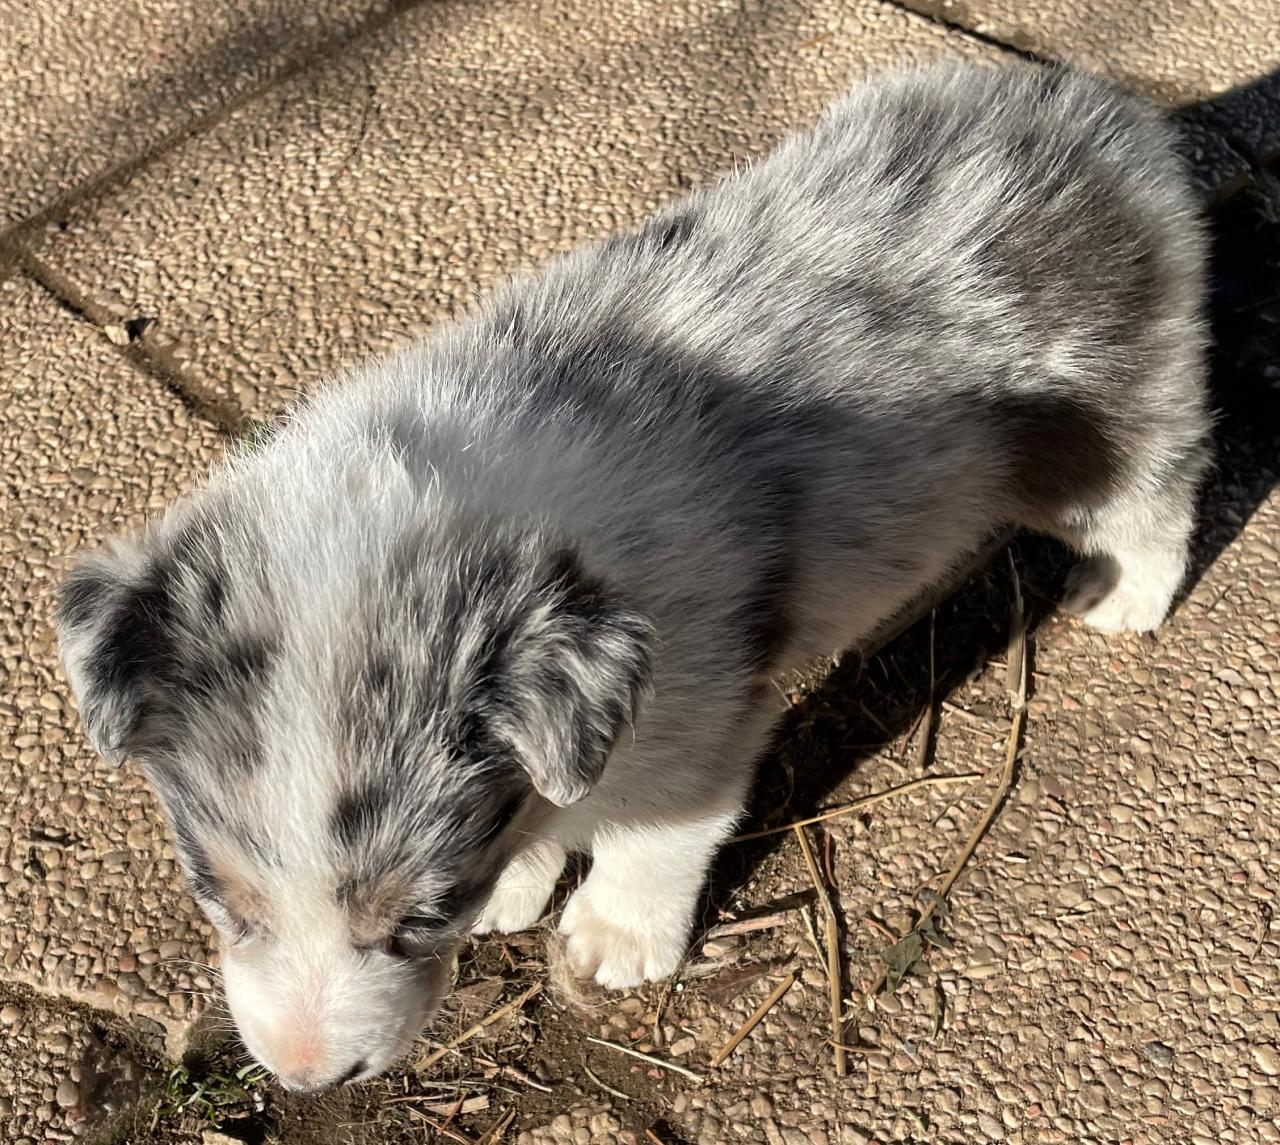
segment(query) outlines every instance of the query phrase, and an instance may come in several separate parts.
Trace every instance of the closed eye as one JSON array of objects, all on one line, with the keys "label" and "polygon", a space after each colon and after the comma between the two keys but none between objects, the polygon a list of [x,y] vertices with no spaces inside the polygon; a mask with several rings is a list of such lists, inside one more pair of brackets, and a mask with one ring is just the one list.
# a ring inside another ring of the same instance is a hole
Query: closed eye
[{"label": "closed eye", "polygon": [[416,915],[410,914],[401,918],[384,944],[385,952],[401,959],[421,958],[436,952],[448,926],[439,915]]}]

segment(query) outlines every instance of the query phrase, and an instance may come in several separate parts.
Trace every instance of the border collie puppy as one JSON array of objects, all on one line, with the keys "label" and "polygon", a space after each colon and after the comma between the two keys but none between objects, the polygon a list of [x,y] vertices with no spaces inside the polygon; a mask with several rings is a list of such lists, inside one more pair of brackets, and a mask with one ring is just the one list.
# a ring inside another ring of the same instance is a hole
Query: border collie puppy
[{"label": "border collie puppy", "polygon": [[771,675],[855,642],[1007,524],[1055,535],[1082,554],[1066,606],[1102,631],[1147,630],[1161,623],[1185,574],[1197,487],[1211,455],[1204,378],[1204,232],[1171,129],[1155,111],[1096,79],[1055,68],[948,65],[891,75],[859,87],[767,159],[498,291],[468,319],[316,392],[264,447],[244,451],[146,533],[85,557],[62,587],[61,650],[88,736],[106,758],[136,757],[162,798],[193,891],[219,931],[228,1001],[247,1048],[294,1090],[316,1090],[378,1073],[404,1054],[441,998],[452,952],[467,933],[526,929],[541,918],[569,852],[590,853],[593,865],[559,920],[575,970],[615,989],[671,975],[685,949],[709,862],[738,821],[776,713]]}]

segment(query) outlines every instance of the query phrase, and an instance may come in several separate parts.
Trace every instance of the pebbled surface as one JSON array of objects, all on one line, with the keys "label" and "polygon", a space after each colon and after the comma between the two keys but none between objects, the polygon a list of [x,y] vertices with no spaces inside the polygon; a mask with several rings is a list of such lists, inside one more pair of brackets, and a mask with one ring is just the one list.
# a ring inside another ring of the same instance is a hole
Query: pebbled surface
[{"label": "pebbled surface", "polygon": [[0,282],[0,371],[6,391],[5,417],[0,427],[0,457],[6,485],[0,546],[0,677],[0,976],[5,981],[88,1004],[111,1014],[134,1014],[162,1033],[186,1025],[197,971],[172,959],[205,959],[209,931],[180,887],[157,807],[133,767],[111,770],[84,743],[56,656],[50,622],[52,585],[68,554],[119,529],[136,527],[199,476],[222,451],[220,435],[192,419],[175,396],[135,367],[94,328],[65,310],[33,282],[19,277]]},{"label": "pebbled surface", "polygon": [[0,22],[6,30],[0,48],[0,153],[0,227],[29,218],[89,181],[130,162],[271,80],[308,52],[357,28],[362,21],[389,8],[387,0],[324,0],[306,5],[305,11],[286,0],[220,0],[190,5],[179,0],[144,0],[140,3],[92,2],[74,5],[0,0]]},{"label": "pebbled surface", "polygon": [[608,0],[584,23],[572,1],[507,7],[446,0],[413,10],[340,57],[278,88],[150,167],[117,194],[71,214],[40,254],[88,296],[131,315],[145,315],[181,340],[179,365],[195,386],[259,418],[275,411],[291,393],[369,353],[383,351],[468,306],[479,291],[570,246],[635,221],[680,190],[771,147],[789,126],[813,120],[828,101],[864,72],[948,53],[996,54],[874,0],[792,0],[768,6]]},{"label": "pebbled surface", "polygon": [[[643,215],[667,197],[768,146],[866,70],[951,52],[993,59],[1000,49],[906,10],[938,4],[827,0],[633,2],[535,3],[328,4],[307,10],[256,1],[248,7],[23,8],[1,50],[1,215],[16,221],[66,199],[13,256],[57,293],[15,269],[0,270],[0,452],[5,480],[0,537],[0,1087],[0,1142],[92,1141],[100,1119],[133,1102],[142,1113],[130,1145],[222,1145],[206,1120],[153,1114],[164,1049],[178,1050],[214,984],[209,930],[182,891],[155,804],[135,770],[103,767],[83,741],[51,645],[49,587],[67,553],[157,512],[220,455],[225,441],[197,410],[266,417],[321,376],[442,322],[502,276]],[[1280,934],[1275,925],[1280,829],[1280,495],[1275,491],[1280,419],[1280,209],[1267,174],[1221,209],[1216,376],[1224,449],[1205,508],[1199,579],[1169,625],[1150,637],[1105,638],[1062,618],[1040,624],[1020,774],[1008,803],[960,878],[943,929],[955,942],[872,1011],[849,1005],[850,1076],[833,1077],[826,980],[801,914],[789,910],[776,928],[692,951],[678,987],[609,995],[565,984],[560,946],[543,934],[476,940],[460,965],[460,989],[434,1036],[461,1032],[538,980],[545,992],[432,1066],[306,1104],[269,1089],[236,1107],[234,1138],[287,1143],[421,1141],[430,1129],[412,1109],[466,1095],[490,1105],[451,1124],[477,1140],[516,1110],[505,1140],[547,1142],[822,1143],[1256,1145],[1280,1143]],[[927,625],[914,627],[871,664],[792,686],[779,748],[764,770],[754,820],[776,823],[930,772],[985,771],[978,787],[924,790],[836,821],[812,838],[837,887],[847,1000],[874,976],[888,941],[875,925],[902,928],[959,849],[1002,761],[1009,720],[1003,661],[1010,574],[1001,558],[936,614],[937,742],[922,756],[916,724],[930,694]],[[1206,190],[1238,184],[1272,147],[1277,21],[1262,2],[1107,5],[973,0],[944,19],[1046,54],[1084,56],[1187,112]],[[766,908],[810,884],[793,837],[732,848],[715,871],[707,922]],[[1031,610],[1046,616],[1062,584],[1062,557],[1024,538],[1014,550]],[[785,972],[799,980],[723,1067],[708,1061]],[[706,1086],[585,1041],[592,1034],[708,1075]],[[120,162],[130,175],[107,186],[94,180]]]}]

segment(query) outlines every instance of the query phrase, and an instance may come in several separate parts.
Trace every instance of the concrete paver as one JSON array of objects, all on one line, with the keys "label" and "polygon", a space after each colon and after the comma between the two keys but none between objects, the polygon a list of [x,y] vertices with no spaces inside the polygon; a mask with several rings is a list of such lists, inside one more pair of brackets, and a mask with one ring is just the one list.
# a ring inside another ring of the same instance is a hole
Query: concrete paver
[{"label": "concrete paver", "polygon": [[1257,159],[1280,153],[1280,17],[1272,0],[1145,0],[1141,3],[1114,3],[1110,0],[929,0],[901,0],[903,6],[1047,58],[1071,61],[1102,72],[1168,106],[1189,108],[1188,121],[1215,163],[1244,170],[1244,165],[1220,144],[1224,132]]},{"label": "concrete paver", "polygon": [[774,5],[724,5],[696,0],[607,0],[586,21],[576,0],[524,6],[489,6],[446,0],[408,13],[331,64],[281,86],[140,174],[121,192],[73,214],[40,253],[88,295],[125,313],[158,318],[190,351],[182,368],[211,392],[260,417],[276,409],[292,389],[411,336],[470,302],[476,292],[558,250],[638,219],[671,194],[770,147],[790,126],[813,120],[829,100],[867,71],[947,53],[996,54],[874,0],[792,0]]},{"label": "concrete paver", "polygon": [[[579,1034],[648,1037],[661,987],[639,997],[599,999],[549,1067],[559,1117],[521,1112],[521,1142],[633,1142],[643,1136],[637,1109],[653,1109],[684,1141],[864,1145],[918,1139],[927,1120],[931,1141],[1131,1145],[1280,1145],[1280,939],[1273,924],[1280,838],[1280,496],[1275,443],[1225,453],[1212,504],[1224,549],[1170,624],[1153,638],[1108,640],[1066,622],[1049,622],[1037,640],[1035,685],[1018,788],[955,890],[951,949],[846,1031],[864,1047],[837,1082],[826,1042],[828,985],[798,915],[775,932],[751,936],[736,962],[794,953],[801,980],[707,1087],[640,1066],[618,1083],[636,1103],[608,1102],[577,1070],[591,1052]],[[195,390],[234,402],[246,414],[273,413],[295,388],[422,331],[470,303],[474,293],[551,253],[637,219],[671,194],[766,149],[867,70],[944,53],[995,57],[996,50],[900,10],[930,8],[957,23],[1047,54],[1091,59],[1172,104],[1198,100],[1207,149],[1216,131],[1266,153],[1266,76],[1278,66],[1266,5],[784,0],[781,4],[607,0],[584,21],[582,5],[408,4],[394,19],[139,167],[127,184],[86,201],[35,237],[38,257],[93,305],[118,317],[157,318],[169,358]],[[78,1013],[41,996],[70,997],[175,1048],[194,1011],[191,992],[209,990],[210,930],[183,892],[154,799],[133,767],[105,767],[84,743],[58,667],[48,626],[50,584],[69,551],[137,524],[187,487],[222,450],[223,439],[99,332],[23,277],[0,282],[0,428],[6,506],[0,538],[0,1139],[65,1141],[82,1129],[97,1034]],[[0,213],[22,215],[275,73],[309,45],[383,7],[351,1],[309,10],[304,24],[293,5],[171,8],[150,0],[152,53],[131,16],[74,21],[40,5],[34,24],[0,50],[0,70],[20,76],[21,93],[0,93],[0,141],[17,159]],[[883,943],[866,915],[900,926],[950,861],[989,789],[922,793],[830,825],[851,993],[873,970]],[[957,633],[981,612],[991,575],[938,613],[939,671],[963,680],[943,710],[933,766],[940,772],[999,764],[1007,728],[1003,671],[998,662],[964,677],[1003,638]],[[910,693],[923,647],[869,668],[865,692],[836,682],[815,706],[805,701],[784,739],[786,762],[813,776],[849,769],[849,754],[878,730],[858,714]],[[724,1002],[695,979],[666,997],[659,1052],[700,1069],[772,985],[768,975]],[[1231,303],[1257,344],[1234,327],[1219,327],[1236,371],[1272,377],[1277,308],[1243,278]],[[807,886],[787,836],[777,847],[725,859],[737,909]],[[824,803],[897,784],[918,770],[909,737],[868,755]],[[1259,426],[1274,418],[1274,379],[1243,404]],[[1211,151],[1210,181],[1243,171],[1226,151]],[[784,768],[766,770],[765,787],[785,787]],[[38,60],[29,76],[3,55]]]},{"label": "concrete paver", "polygon": [[1280,66],[1280,22],[1269,0],[1149,0],[1133,5],[1112,4],[1105,0],[1042,0],[1032,5],[1011,0],[902,0],[904,5],[1021,49],[1051,58],[1070,59],[1110,73],[1129,86],[1173,106],[1219,96],[1271,74]]},{"label": "concrete paver", "polygon": [[220,436],[192,418],[174,395],[135,368],[94,329],[66,311],[28,279],[0,282],[0,372],[5,388],[5,416],[0,426],[0,461],[6,482],[3,530],[0,534],[0,663],[5,687],[0,703],[0,970],[5,980],[173,1026],[187,1019],[189,1000],[175,991],[193,986],[191,970],[166,959],[205,957],[209,930],[181,888],[158,808],[134,767],[111,770],[84,743],[56,656],[50,624],[52,586],[67,554],[122,529],[135,528],[195,480],[222,451]]},{"label": "concrete paver", "polygon": [[218,0],[194,5],[178,0],[150,0],[126,4],[100,2],[75,5],[0,0],[0,77],[0,226],[27,218],[87,180],[121,164],[267,80],[316,45],[343,34],[388,6],[389,0],[324,0],[303,7],[285,0]]}]

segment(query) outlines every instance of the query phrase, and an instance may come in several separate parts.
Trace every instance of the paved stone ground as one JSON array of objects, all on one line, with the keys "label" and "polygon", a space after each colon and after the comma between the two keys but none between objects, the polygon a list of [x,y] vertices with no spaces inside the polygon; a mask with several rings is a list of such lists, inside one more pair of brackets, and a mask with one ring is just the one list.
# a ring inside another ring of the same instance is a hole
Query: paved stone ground
[{"label": "paved stone ground", "polygon": [[[1145,4],[826,0],[556,3],[370,2],[173,4],[3,5],[10,36],[0,48],[0,378],[5,401],[0,668],[0,1139],[31,1143],[85,1136],[121,1108],[145,1112],[120,1141],[199,1141],[208,1126],[188,1112],[151,1120],[152,1091],[187,1042],[212,986],[210,933],[179,884],[161,818],[135,770],[105,768],[82,741],[50,643],[49,588],[68,552],[139,523],[200,477],[246,417],[265,417],[319,376],[428,329],[508,273],[624,223],[808,121],[854,77],[903,60],[1026,53],[1085,60],[1179,110],[1219,232],[1216,383],[1224,412],[1222,464],[1207,498],[1201,577],[1172,623],[1155,638],[1109,641],[1049,618],[1036,633],[1034,688],[1018,787],[957,887],[948,929],[956,944],[847,1030],[860,1046],[846,1080],[832,1076],[824,979],[801,917],[695,961],[680,991],[602,998],[555,990],[476,1043],[493,1061],[519,1064],[553,1092],[498,1082],[471,1058],[303,1108],[270,1091],[221,1084],[243,1139],[413,1141],[435,1132],[386,1098],[486,1094],[491,1106],[457,1123],[472,1140],[510,1106],[521,1141],[776,1141],[1280,1142],[1277,887],[1280,648],[1276,430],[1280,423],[1280,205],[1271,164],[1280,152],[1280,20],[1268,0],[1162,0]],[[797,814],[920,774],[913,724],[927,698],[927,627],[916,628],[855,677],[847,667],[797,697],[758,808]],[[920,792],[829,828],[848,989],[867,981],[885,941],[866,918],[897,926],[950,861],[991,787]],[[933,771],[998,765],[1009,723],[1000,659],[1010,577],[1000,561],[937,614],[935,654],[940,715]],[[741,913],[808,885],[792,839],[737,848],[720,864],[711,910]],[[463,1024],[544,971],[549,956],[533,947],[483,945],[464,959],[454,1020]],[[791,968],[800,979],[727,1065],[711,1072],[708,1056]],[[1060,560],[1026,540],[1015,554],[1032,606],[1045,614]],[[715,1076],[702,1087],[583,1042],[590,1031]]]}]

